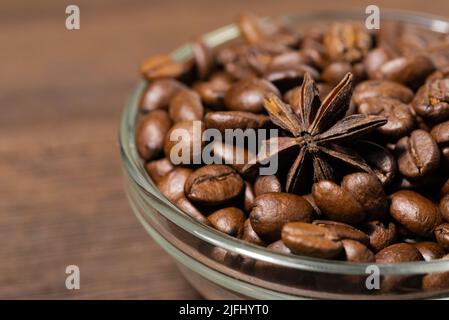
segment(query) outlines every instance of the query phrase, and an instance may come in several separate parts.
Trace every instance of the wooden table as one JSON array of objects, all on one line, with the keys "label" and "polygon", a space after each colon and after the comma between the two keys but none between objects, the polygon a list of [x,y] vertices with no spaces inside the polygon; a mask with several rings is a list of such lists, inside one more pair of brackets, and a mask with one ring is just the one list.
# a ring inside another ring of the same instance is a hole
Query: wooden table
[{"label": "wooden table", "polygon": [[[244,3],[236,0],[216,1],[129,1],[84,0],[70,1],[81,8],[81,31],[65,30],[65,5],[63,1],[21,1],[3,0],[0,5],[0,283],[0,299],[41,298],[110,299],[194,299],[200,297],[182,277],[169,257],[149,237],[135,219],[124,196],[117,144],[117,127],[122,107],[138,78],[137,67],[147,55],[168,51],[193,36],[228,23],[241,11],[252,11],[262,15],[273,15],[319,7],[328,8],[335,6],[335,1],[274,1],[258,0]],[[449,15],[448,1],[410,1],[403,1],[403,8]],[[81,290],[70,291],[65,288],[65,267],[72,264],[79,265],[81,272]],[[401,7],[398,1],[375,1],[379,5]],[[339,0],[339,4],[350,6],[362,2]]]}]

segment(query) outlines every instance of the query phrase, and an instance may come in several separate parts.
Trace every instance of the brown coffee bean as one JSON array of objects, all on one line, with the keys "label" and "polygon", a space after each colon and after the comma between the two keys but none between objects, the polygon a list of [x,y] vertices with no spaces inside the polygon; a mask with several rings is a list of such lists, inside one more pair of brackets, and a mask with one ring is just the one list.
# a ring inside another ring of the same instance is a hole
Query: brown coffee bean
[{"label": "brown coffee bean", "polygon": [[231,202],[237,199],[242,194],[244,187],[244,182],[235,170],[229,166],[212,164],[199,168],[190,175],[185,184],[185,193],[188,199],[195,203],[207,205],[218,205]]},{"label": "brown coffee bean", "polygon": [[192,170],[185,168],[177,167],[162,178],[157,185],[161,193],[165,196],[172,201],[176,201],[180,197],[184,196],[184,186],[187,179],[192,174]]},{"label": "brown coffee bean", "polygon": [[422,55],[414,55],[410,56],[396,58],[385,63],[380,67],[377,74],[379,79],[394,81],[405,85],[413,89],[415,89],[422,85],[430,74],[435,71],[435,67],[432,61],[429,57]]},{"label": "brown coffee bean", "polygon": [[207,218],[184,196],[180,196],[175,202],[175,203],[182,211],[186,213],[191,217],[202,223],[206,225],[211,225],[211,224]]},{"label": "brown coffee bean", "polygon": [[448,121],[441,123],[432,128],[431,133],[432,136],[437,144],[440,148],[441,152],[442,160],[449,164],[449,121]]},{"label": "brown coffee bean", "polygon": [[136,145],[140,156],[145,160],[152,160],[160,156],[162,152],[165,138],[170,129],[172,123],[168,114],[165,110],[154,110],[143,118],[139,124],[136,131]]},{"label": "brown coffee bean", "polygon": [[439,207],[440,211],[443,218],[448,222],[449,222],[449,194],[447,194],[440,200]]},{"label": "brown coffee bean", "polygon": [[204,109],[201,102],[199,95],[195,91],[191,90],[180,90],[172,99],[169,106],[169,114],[171,118],[175,123],[183,121],[196,120],[201,120],[203,117]]},{"label": "brown coffee bean", "polygon": [[205,127],[203,121],[181,121],[172,126],[165,138],[164,149],[165,156],[174,164],[197,164],[201,163],[201,154],[204,143],[202,137]]},{"label": "brown coffee bean", "polygon": [[363,244],[357,241],[353,240],[341,240],[344,249],[345,255],[346,260],[351,262],[364,263],[373,262],[375,261],[375,257],[374,253]]},{"label": "brown coffee bean", "polygon": [[435,141],[429,133],[420,129],[415,130],[408,136],[401,138],[396,145],[395,150],[398,160],[398,166],[399,170],[403,176],[410,180],[418,180],[428,176],[435,172],[438,168],[440,161],[440,152]]},{"label": "brown coffee bean", "polygon": [[257,43],[264,39],[265,36],[260,26],[256,16],[252,14],[247,13],[241,14],[238,18],[237,23],[241,33],[244,38],[248,43],[253,44]]},{"label": "brown coffee bean", "polygon": [[157,109],[166,109],[168,106],[172,98],[177,92],[186,87],[181,83],[176,80],[168,78],[169,79],[164,79],[156,80],[150,83],[148,87],[143,94],[139,105],[140,111],[144,113]]},{"label": "brown coffee bean", "polygon": [[273,192],[282,192],[282,186],[279,180],[276,176],[262,176],[258,177],[254,185],[254,189],[256,197],[257,197],[263,194]]},{"label": "brown coffee bean", "polygon": [[201,38],[195,38],[191,43],[193,54],[198,75],[200,79],[205,79],[211,72],[213,68],[214,64],[214,59],[210,48],[203,42]]},{"label": "brown coffee bean", "polygon": [[[444,290],[449,288],[449,272],[442,272],[438,273],[433,273],[425,275],[422,280],[422,286],[424,290],[430,290],[435,291],[440,290]],[[449,253],[441,258],[441,260],[448,260],[449,258]]]},{"label": "brown coffee bean", "polygon": [[378,47],[368,52],[364,60],[364,66],[369,77],[369,78],[373,79],[377,77],[378,70],[379,70],[382,65],[392,58],[390,52],[383,47]]},{"label": "brown coffee bean", "polygon": [[256,114],[250,112],[238,111],[224,111],[220,112],[210,112],[205,115],[204,120],[205,124],[207,128],[212,128],[217,129],[224,134],[225,129],[240,129],[244,130],[249,129],[259,129],[267,126],[270,121],[269,117],[264,115]]},{"label": "brown coffee bean", "polygon": [[397,263],[404,262],[421,261],[424,259],[420,253],[413,245],[405,243],[398,243],[389,246],[383,249],[377,253],[375,257],[376,259],[376,263]]},{"label": "brown coffee bean", "polygon": [[419,250],[425,261],[429,261],[437,259],[439,259],[446,254],[444,250],[438,243],[427,241],[423,242],[419,242],[414,244],[415,247]]},{"label": "brown coffee bean", "polygon": [[391,199],[390,214],[401,226],[419,236],[428,237],[432,235],[437,225],[441,223],[442,220],[441,215],[437,207],[433,202],[416,192],[407,190],[401,190],[391,195]]},{"label": "brown coffee bean", "polygon": [[360,105],[364,99],[368,98],[377,97],[387,97],[399,100],[404,103],[409,103],[413,98],[413,91],[405,86],[395,82],[383,80],[367,80],[357,85],[354,90],[353,94],[352,99],[356,105]]},{"label": "brown coffee bean", "polygon": [[213,152],[215,159],[214,163],[221,164],[219,163],[225,164],[230,166],[236,170],[240,173],[242,173],[243,168],[247,162],[248,163],[250,159],[256,157],[247,149],[243,149],[237,146],[235,146],[219,141],[215,141],[206,147],[207,148],[210,146]]},{"label": "brown coffee bean", "polygon": [[395,224],[391,222],[387,223],[384,223],[380,221],[370,221],[365,224],[362,228],[369,237],[370,247],[376,252],[377,252],[391,245],[397,241],[398,235],[397,228]]},{"label": "brown coffee bean", "polygon": [[366,220],[376,220],[382,218],[388,211],[388,203],[387,198],[384,192],[383,187],[379,180],[375,175],[366,173],[359,172],[348,175],[343,178],[341,185],[342,189],[346,190],[362,207],[366,215]]},{"label": "brown coffee bean", "polygon": [[303,198],[293,194],[277,192],[278,193],[266,193],[260,196],[255,199],[253,208],[250,214],[251,225],[260,238],[268,242],[272,242],[280,239],[283,225],[287,223],[296,221],[311,222],[312,218],[313,209],[309,203]]},{"label": "brown coffee bean", "polygon": [[177,62],[172,60],[170,56],[161,54],[150,57],[144,61],[140,69],[141,74],[148,80],[152,81],[153,80],[163,78],[179,78],[183,76],[191,70],[192,66],[192,61],[188,60],[184,62]]},{"label": "brown coffee bean", "polygon": [[337,256],[342,251],[343,247],[342,243],[338,237],[328,229],[323,227],[307,223],[297,222],[291,222],[284,225],[282,229],[282,240],[287,247],[294,253],[304,255],[321,258],[332,258]]},{"label": "brown coffee bean", "polygon": [[224,208],[216,211],[207,217],[213,227],[222,232],[234,237],[240,237],[242,233],[245,220],[245,216],[242,210],[233,207]]},{"label": "brown coffee bean", "polygon": [[412,104],[416,113],[424,118],[434,122],[441,122],[449,119],[449,79],[445,78],[446,79],[437,79],[426,83],[419,89],[414,98]]},{"label": "brown coffee bean", "polygon": [[220,73],[212,75],[209,81],[201,82],[195,84],[194,88],[201,98],[204,104],[212,108],[218,108],[224,106],[224,98],[226,93],[232,85],[232,78],[228,75],[224,73]]},{"label": "brown coffee bean", "polygon": [[243,230],[242,234],[240,238],[241,239],[250,243],[255,244],[261,246],[266,246],[266,244],[257,234],[253,229],[250,222],[250,219],[246,219],[244,223]]},{"label": "brown coffee bean", "polygon": [[392,183],[397,171],[397,164],[395,159],[393,155],[384,147],[378,144],[368,141],[359,141],[357,144],[357,150],[359,154],[363,155],[364,159],[371,168],[384,187],[389,185]]},{"label": "brown coffee bean", "polygon": [[449,178],[444,184],[441,189],[440,191],[440,195],[443,196],[447,194],[449,194]]},{"label": "brown coffee bean", "polygon": [[157,184],[167,173],[171,172],[174,168],[173,164],[167,158],[163,158],[163,159],[156,160],[146,163],[145,166],[147,172],[152,180]]},{"label": "brown coffee bean", "polygon": [[333,233],[340,239],[344,239],[353,240],[361,243],[367,245],[370,243],[370,239],[367,234],[347,224],[342,223],[329,220],[314,220],[313,224],[329,229]]},{"label": "brown coffee bean", "polygon": [[326,66],[326,67],[323,71],[320,78],[323,81],[329,84],[334,86],[339,83],[344,76],[349,72],[352,72],[352,67],[350,63],[346,62],[334,62]]},{"label": "brown coffee bean", "polygon": [[362,114],[371,115],[380,115],[385,117],[388,122],[384,125],[378,128],[377,131],[384,136],[392,138],[399,138],[404,136],[411,132],[415,125],[415,118],[412,109],[407,105],[396,99],[379,97],[370,98],[364,99],[358,107],[358,112]]},{"label": "brown coffee bean", "polygon": [[244,202],[244,208],[247,213],[248,213],[251,211],[254,204],[254,201],[256,197],[254,192],[253,187],[248,181],[245,181],[245,185]]},{"label": "brown coffee bean", "polygon": [[285,68],[271,68],[264,72],[264,79],[272,83],[283,92],[297,86],[301,85],[305,74],[308,73],[315,79],[319,79],[319,73],[313,68],[309,66],[300,64]]},{"label": "brown coffee bean", "polygon": [[314,217],[322,217],[323,215],[321,211],[316,204],[312,194],[306,194],[308,195],[303,195],[303,197],[312,207],[314,211]]},{"label": "brown coffee bean", "polygon": [[244,111],[256,113],[261,112],[265,109],[263,106],[265,97],[270,93],[280,96],[278,89],[271,83],[265,80],[254,78],[241,80],[231,86],[231,87],[227,92],[225,96],[225,104],[230,110],[237,111]]},{"label": "brown coffee bean", "polygon": [[443,247],[446,252],[448,252],[449,250],[449,223],[445,223],[438,225],[435,229],[435,237],[438,243],[439,244]]}]

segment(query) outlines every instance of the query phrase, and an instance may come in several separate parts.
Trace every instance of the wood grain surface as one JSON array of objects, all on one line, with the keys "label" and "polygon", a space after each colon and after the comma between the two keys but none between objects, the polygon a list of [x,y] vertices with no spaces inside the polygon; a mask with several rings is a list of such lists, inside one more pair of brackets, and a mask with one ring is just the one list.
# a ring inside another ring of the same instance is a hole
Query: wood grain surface
[{"label": "wood grain surface", "polygon": [[[117,1],[95,0],[56,1],[2,0],[0,6],[0,299],[195,299],[200,297],[182,277],[168,255],[160,249],[137,222],[124,196],[117,141],[117,127],[122,107],[138,78],[137,67],[147,55],[168,51],[192,37],[230,22],[239,12],[250,11],[263,15],[299,12],[315,8],[363,6],[371,3],[362,1],[239,1],[235,0],[217,1]],[[449,16],[449,1],[391,1],[375,1],[379,6],[394,7]],[[65,30],[65,8],[69,3],[78,5],[81,10],[81,31]],[[81,290],[70,291],[65,288],[65,267],[72,264],[79,265],[81,272]]]}]

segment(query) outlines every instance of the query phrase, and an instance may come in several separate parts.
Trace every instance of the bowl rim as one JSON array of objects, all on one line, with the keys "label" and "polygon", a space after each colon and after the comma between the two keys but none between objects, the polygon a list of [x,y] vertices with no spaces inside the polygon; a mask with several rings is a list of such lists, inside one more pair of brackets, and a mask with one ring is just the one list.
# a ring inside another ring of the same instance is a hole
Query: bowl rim
[{"label": "bowl rim", "polygon": [[[141,96],[147,85],[147,81],[141,79],[124,108],[120,122],[118,139],[124,174],[128,175],[141,191],[149,197],[148,201],[159,208],[158,212],[174,224],[198,238],[211,244],[241,255],[286,267],[300,270],[341,274],[367,274],[367,267],[376,265],[382,275],[396,274],[394,275],[422,274],[432,272],[449,271],[449,260],[441,260],[397,263],[393,264],[359,263],[321,259],[297,255],[289,255],[272,251],[268,249],[241,240],[222,233],[193,219],[178,208],[164,196],[160,192],[146,172],[142,161],[138,156],[134,138],[138,108]],[[394,21],[407,23],[425,28],[439,33],[449,33],[449,19],[433,15],[417,13],[412,11],[381,9],[381,21]],[[277,17],[292,23],[310,23],[317,20],[353,20],[365,17],[363,9],[353,10],[319,10]],[[202,39],[209,46],[214,47],[234,39],[240,35],[238,28],[235,24],[230,24],[203,35]],[[187,43],[172,51],[170,55],[175,61],[184,61],[192,56],[191,46]],[[260,23],[264,24],[270,22],[272,18],[262,18]]]}]

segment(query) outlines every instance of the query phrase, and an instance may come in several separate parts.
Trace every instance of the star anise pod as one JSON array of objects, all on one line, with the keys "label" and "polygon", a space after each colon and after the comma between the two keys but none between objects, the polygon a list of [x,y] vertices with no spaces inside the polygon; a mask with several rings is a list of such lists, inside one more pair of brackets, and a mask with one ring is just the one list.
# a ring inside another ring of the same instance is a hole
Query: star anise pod
[{"label": "star anise pod", "polygon": [[[264,141],[265,153],[257,157],[256,161],[246,164],[243,170],[247,172],[256,165],[267,162],[275,155],[290,151],[297,151],[297,156],[288,172],[285,191],[298,193],[309,191],[312,182],[324,179],[331,180],[335,179],[332,164],[336,161],[346,164],[358,171],[373,172],[363,158],[345,144],[354,140],[378,127],[383,125],[388,121],[384,118],[379,116],[368,116],[360,114],[345,116],[349,106],[353,88],[353,75],[349,72],[342,80],[328,95],[321,103],[316,85],[310,74],[306,73],[302,85],[294,89],[292,105],[286,104],[273,94],[265,99],[265,108],[274,124],[289,132],[292,136],[272,138]],[[278,146],[275,148],[266,147],[274,143]]]}]

